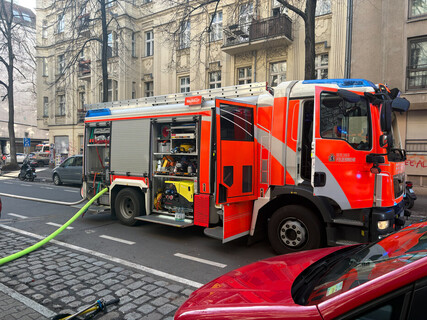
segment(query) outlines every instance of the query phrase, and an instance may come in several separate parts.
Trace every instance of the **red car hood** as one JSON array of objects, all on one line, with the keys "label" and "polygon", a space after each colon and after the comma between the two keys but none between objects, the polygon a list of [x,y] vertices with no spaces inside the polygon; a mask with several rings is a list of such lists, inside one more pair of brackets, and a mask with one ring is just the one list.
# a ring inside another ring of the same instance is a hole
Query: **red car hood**
[{"label": "red car hood", "polygon": [[[291,294],[291,287],[296,277],[307,267],[321,258],[341,248],[333,247],[289,254],[266,259],[243,267],[230,272],[208,283],[191,294],[188,300],[180,307],[175,316],[175,320],[206,319],[241,319],[244,314],[245,319],[260,319],[266,316],[270,319],[280,319],[274,316],[275,309],[283,320],[285,310],[290,320],[293,311],[298,312],[300,320],[303,317],[312,318],[319,317],[316,306],[301,306],[294,303]],[[300,314],[303,308],[305,315]]]}]

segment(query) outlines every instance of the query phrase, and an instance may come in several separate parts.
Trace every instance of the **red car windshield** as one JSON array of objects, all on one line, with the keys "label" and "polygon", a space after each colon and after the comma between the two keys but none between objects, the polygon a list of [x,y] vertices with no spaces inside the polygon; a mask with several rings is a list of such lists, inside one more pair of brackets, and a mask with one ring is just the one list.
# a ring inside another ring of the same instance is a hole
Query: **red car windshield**
[{"label": "red car windshield", "polygon": [[373,244],[357,246],[352,249],[348,249],[341,250],[332,254],[332,258],[328,256],[318,261],[308,268],[297,278],[295,282],[300,281],[298,278],[314,278],[311,282],[305,280],[305,286],[311,288],[304,290],[304,294],[293,293],[295,302],[306,305],[315,305],[360,285],[406,265],[427,256],[427,222],[406,228],[383,239]]}]

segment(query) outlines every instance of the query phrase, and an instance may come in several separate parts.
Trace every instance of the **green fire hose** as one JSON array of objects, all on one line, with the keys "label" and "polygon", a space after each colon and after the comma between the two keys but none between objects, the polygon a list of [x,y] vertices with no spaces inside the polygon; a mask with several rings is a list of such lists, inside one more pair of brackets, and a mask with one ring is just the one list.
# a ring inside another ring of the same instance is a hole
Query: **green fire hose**
[{"label": "green fire hose", "polygon": [[0,266],[6,263],[14,260],[35,250],[39,248],[54,238],[64,230],[72,223],[83,213],[88,209],[91,204],[103,194],[108,191],[108,188],[105,188],[98,193],[83,207],[71,218],[63,225],[54,232],[44,239],[33,245],[23,250],[8,256],[0,259]]}]

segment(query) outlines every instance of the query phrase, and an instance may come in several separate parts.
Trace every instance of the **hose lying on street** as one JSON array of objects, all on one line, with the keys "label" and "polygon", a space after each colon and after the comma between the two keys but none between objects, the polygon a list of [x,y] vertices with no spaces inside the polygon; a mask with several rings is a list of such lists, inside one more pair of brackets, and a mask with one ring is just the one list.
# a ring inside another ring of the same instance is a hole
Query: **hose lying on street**
[{"label": "hose lying on street", "polygon": [[78,201],[74,202],[65,202],[53,200],[42,199],[29,197],[25,196],[21,196],[3,193],[0,193],[0,196],[10,197],[13,198],[25,200],[40,202],[53,204],[64,205],[70,206],[77,205],[85,201],[87,199],[84,199],[84,198]]},{"label": "hose lying on street", "polygon": [[105,188],[98,193],[87,203],[71,218],[63,225],[50,235],[44,239],[33,245],[23,250],[8,256],[0,259],[0,266],[6,263],[14,260],[35,250],[39,248],[54,238],[64,230],[71,224],[83,213],[88,209],[91,204],[103,194],[108,191],[108,188]]}]

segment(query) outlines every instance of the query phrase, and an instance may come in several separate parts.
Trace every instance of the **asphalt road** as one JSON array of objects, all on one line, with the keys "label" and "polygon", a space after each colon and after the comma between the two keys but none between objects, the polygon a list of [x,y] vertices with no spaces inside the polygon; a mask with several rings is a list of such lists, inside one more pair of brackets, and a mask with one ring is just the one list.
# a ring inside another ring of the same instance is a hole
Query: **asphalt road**
[{"label": "asphalt road", "polygon": [[[71,225],[72,229],[66,230],[56,237],[57,240],[83,248],[102,253],[185,279],[203,284],[229,271],[252,262],[275,255],[266,241],[248,246],[245,237],[223,245],[219,240],[206,237],[201,227],[192,227],[183,229],[148,223],[133,227],[124,226],[116,220],[112,220],[108,213],[94,214],[90,211]],[[27,232],[43,236],[48,235],[53,232],[75,214],[80,206],[73,207],[2,197],[3,207],[0,223]],[[13,178],[0,177],[0,193],[5,193],[59,201],[74,202],[80,199],[79,188],[71,186],[56,186],[51,183],[23,182]]]}]

